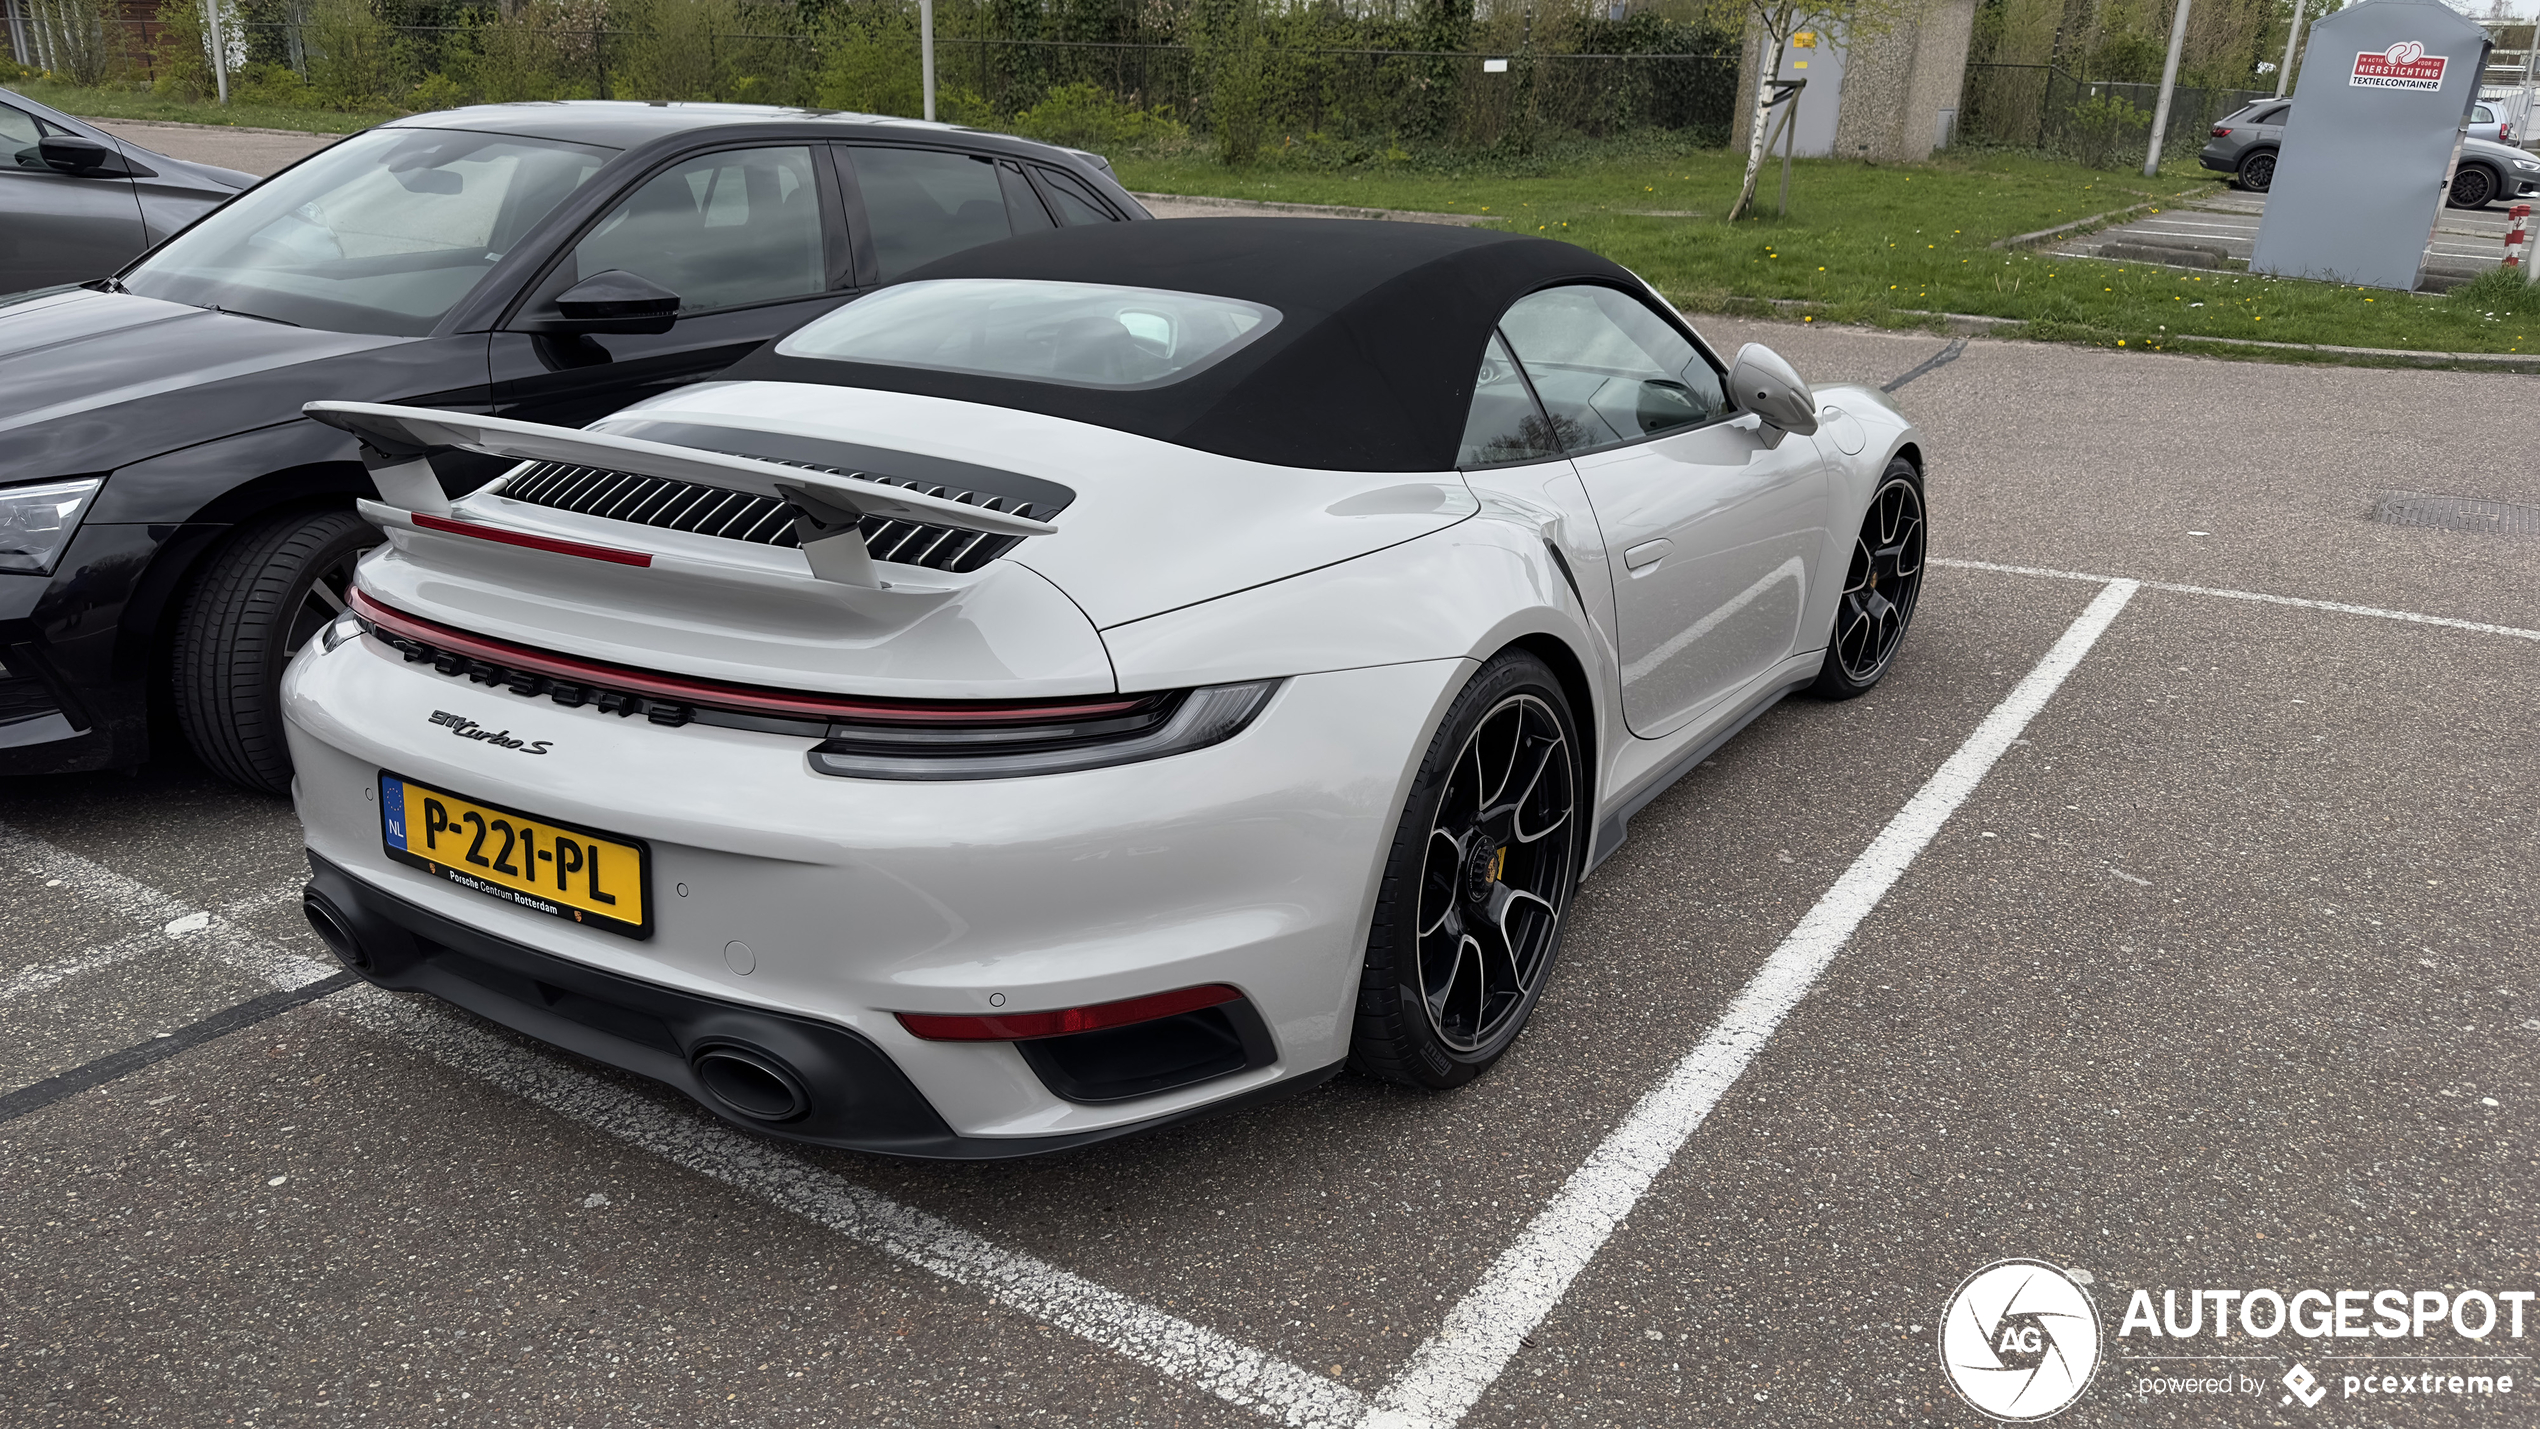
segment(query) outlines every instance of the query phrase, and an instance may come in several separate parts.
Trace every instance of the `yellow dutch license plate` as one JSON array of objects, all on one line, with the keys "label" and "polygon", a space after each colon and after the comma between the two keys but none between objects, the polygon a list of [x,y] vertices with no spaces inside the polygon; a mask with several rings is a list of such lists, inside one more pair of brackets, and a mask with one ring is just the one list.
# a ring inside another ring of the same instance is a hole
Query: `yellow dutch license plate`
[{"label": "yellow dutch license plate", "polygon": [[649,851],[644,844],[456,795],[382,771],[379,777],[384,847],[389,857],[464,887],[534,911],[637,938],[649,938]]}]

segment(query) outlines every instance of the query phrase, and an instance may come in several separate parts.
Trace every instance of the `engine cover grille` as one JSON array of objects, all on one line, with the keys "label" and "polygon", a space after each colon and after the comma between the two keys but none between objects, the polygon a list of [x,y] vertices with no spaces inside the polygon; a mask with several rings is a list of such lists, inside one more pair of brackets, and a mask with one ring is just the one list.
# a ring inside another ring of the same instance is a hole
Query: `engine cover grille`
[{"label": "engine cover grille", "polygon": [[[499,494],[516,501],[615,520],[785,548],[800,546],[787,505],[772,496],[568,463],[536,462],[512,477]],[[975,571],[1013,547],[1021,537],[964,531],[913,521],[868,517],[861,526],[870,558],[960,573]],[[997,511],[1044,519],[1053,511],[997,496],[796,462],[781,463],[849,475]]]}]

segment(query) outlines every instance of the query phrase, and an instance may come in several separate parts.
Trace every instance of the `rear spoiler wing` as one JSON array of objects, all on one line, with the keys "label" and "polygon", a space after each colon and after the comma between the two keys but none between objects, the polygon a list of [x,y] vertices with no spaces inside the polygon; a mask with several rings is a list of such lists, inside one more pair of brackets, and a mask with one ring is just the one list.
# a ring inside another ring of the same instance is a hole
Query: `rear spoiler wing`
[{"label": "rear spoiler wing", "polygon": [[460,450],[502,458],[590,466],[679,481],[774,493],[791,511],[802,550],[816,578],[849,586],[881,588],[862,536],[862,521],[875,517],[1016,537],[1052,534],[1056,528],[1048,523],[922,493],[866,478],[622,436],[449,411],[358,402],[316,401],[303,406],[305,416],[354,434],[383,503],[402,512],[447,519],[452,506],[428,460],[436,452]]}]

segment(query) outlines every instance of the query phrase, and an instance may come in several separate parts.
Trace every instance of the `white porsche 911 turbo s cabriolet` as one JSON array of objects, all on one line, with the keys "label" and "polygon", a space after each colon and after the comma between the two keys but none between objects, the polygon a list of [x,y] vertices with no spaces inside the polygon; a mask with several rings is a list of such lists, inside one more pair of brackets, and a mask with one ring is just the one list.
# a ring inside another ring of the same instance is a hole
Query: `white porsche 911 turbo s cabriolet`
[{"label": "white porsche 911 turbo s cabriolet", "polygon": [[[1887,673],[1915,609],[1925,543],[1920,439],[1878,392],[1810,387],[1761,346],[1726,365],[1634,274],[1577,247],[1533,237],[1394,223],[1226,219],[1052,231],[965,251],[817,320],[726,372],[574,430],[426,409],[315,402],[310,414],[358,434],[382,497],[362,509],[389,539],[360,564],[351,610],[300,653],[284,686],[314,925],[342,960],[382,986],[426,990],[513,1029],[680,1088],[723,1117],[786,1138],[916,1157],[998,1157],[1063,1149],[1312,1086],[1344,1067],[1433,1089],[1459,1086],[1502,1057],[1547,985],[1576,888],[1654,796],[1784,694],[1858,695]],[[451,501],[428,464],[450,448],[517,461],[503,478]]]}]

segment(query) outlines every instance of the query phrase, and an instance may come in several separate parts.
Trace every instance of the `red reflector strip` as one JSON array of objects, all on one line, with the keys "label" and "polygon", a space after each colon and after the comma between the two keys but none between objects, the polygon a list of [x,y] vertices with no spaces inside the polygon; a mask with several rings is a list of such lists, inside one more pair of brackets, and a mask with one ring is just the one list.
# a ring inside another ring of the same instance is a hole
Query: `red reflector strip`
[{"label": "red reflector strip", "polygon": [[1238,989],[1220,984],[1186,988],[1148,996],[1057,1011],[958,1016],[898,1013],[898,1020],[913,1035],[926,1040],[959,1041],[1015,1041],[1095,1031],[1153,1021],[1241,999]]},{"label": "red reflector strip", "polygon": [[425,529],[530,549],[638,567],[649,567],[652,562],[651,554],[558,539],[474,522],[466,522],[424,513],[408,513],[414,524]]},{"label": "red reflector strip", "polygon": [[575,683],[599,686],[686,704],[811,719],[911,724],[1003,724],[1071,720],[1128,711],[1141,703],[1137,698],[1049,704],[895,703],[758,690],[627,668],[543,651],[465,632],[386,607],[356,586],[351,593],[351,608],[383,631],[477,659]]}]

